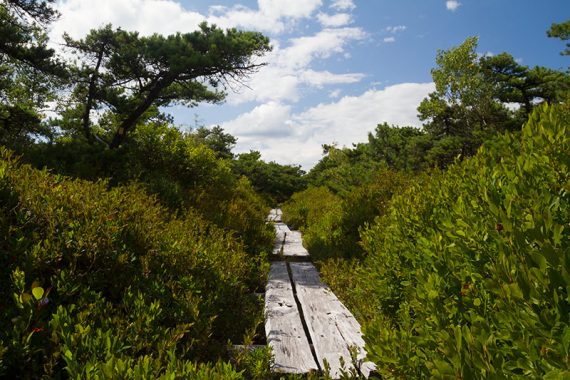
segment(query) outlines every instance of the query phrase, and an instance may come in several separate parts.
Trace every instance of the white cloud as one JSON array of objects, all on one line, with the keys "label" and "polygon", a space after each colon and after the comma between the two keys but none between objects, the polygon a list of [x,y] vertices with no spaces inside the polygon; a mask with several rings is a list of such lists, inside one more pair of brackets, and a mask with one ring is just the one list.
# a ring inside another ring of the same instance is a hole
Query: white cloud
[{"label": "white cloud", "polygon": [[396,26],[390,26],[386,27],[386,31],[387,31],[394,34],[401,31],[405,31],[407,28],[407,26],[403,25],[398,25]]},{"label": "white cloud", "polygon": [[259,138],[269,137],[280,138],[291,135],[292,132],[288,126],[291,123],[290,118],[290,106],[272,101],[255,107],[252,111],[243,114],[231,121],[223,124],[224,129],[235,136],[239,136],[239,140],[252,136]]},{"label": "white cloud", "polygon": [[457,10],[460,6],[461,4],[459,1],[455,0],[447,0],[446,2],[446,6],[447,10],[453,11]]},{"label": "white cloud", "polygon": [[327,28],[313,35],[296,38],[289,41],[289,46],[282,48],[277,44],[272,52],[263,59],[269,64],[264,67],[247,82],[250,89],[243,89],[240,94],[229,94],[228,99],[229,104],[238,104],[251,101],[265,102],[270,101],[298,101],[300,97],[300,87],[307,86],[321,88],[330,84],[354,83],[362,79],[365,75],[358,73],[335,74],[328,71],[317,71],[311,68],[315,60],[328,58],[335,54],[346,54],[345,48],[349,43],[364,39],[366,35],[360,28]]},{"label": "white cloud", "polygon": [[297,18],[305,18],[310,16],[316,9],[322,5],[322,0],[300,0],[294,1],[272,0],[258,0],[259,8],[261,13],[275,19],[286,17]]},{"label": "white cloud", "polygon": [[341,91],[340,89],[336,89],[330,92],[329,91],[329,96],[331,99],[335,99],[339,97],[341,95]]},{"label": "white cloud", "polygon": [[92,29],[111,23],[117,27],[121,27],[127,30],[136,30],[145,36],[154,33],[171,34],[177,31],[186,32],[195,30],[201,21],[205,21],[205,16],[195,12],[185,10],[179,3],[169,0],[125,0],[121,1],[111,0],[65,0],[58,3],[57,9],[61,14],[61,18],[52,25],[51,38],[58,41],[64,32],[68,32],[73,38],[81,38]]},{"label": "white cloud", "polygon": [[233,27],[242,27],[275,34],[285,31],[290,23],[303,18],[309,18],[322,4],[322,0],[301,0],[285,2],[281,0],[258,0],[258,9],[256,10],[239,5],[232,7],[214,6],[210,7],[210,13],[208,21],[224,28]]},{"label": "white cloud", "polygon": [[382,40],[386,43],[391,43],[395,42],[395,37],[391,36],[390,37],[386,37]]},{"label": "white cloud", "polygon": [[331,103],[321,104],[296,114],[291,112],[291,108],[276,102],[271,102],[257,107],[252,111],[221,125],[227,130],[238,137],[237,151],[261,150],[264,159],[293,164],[300,164],[307,169],[313,166],[321,156],[321,145],[333,142],[348,146],[353,143],[366,141],[367,133],[373,130],[377,124],[385,122],[401,126],[408,125],[419,127],[421,124],[417,117],[417,107],[423,98],[434,89],[433,83],[404,83],[387,87],[381,90],[370,90],[358,96],[345,96]]},{"label": "white cloud", "polygon": [[200,22],[207,21],[223,28],[240,27],[274,34],[283,32],[298,20],[311,17],[322,5],[322,0],[301,0],[285,2],[281,0],[258,0],[258,8],[254,9],[239,5],[233,7],[217,6],[211,6],[207,15],[185,9],[177,0],[61,0],[56,7],[62,16],[52,27],[51,38],[57,42],[64,32],[68,32],[73,38],[81,38],[91,30],[109,23],[127,30],[135,30],[144,35],[156,33],[165,34],[172,34],[176,32],[188,32],[196,30]]},{"label": "white cloud", "polygon": [[332,15],[327,14],[323,13],[319,13],[317,16],[318,21],[325,27],[338,27],[346,25],[351,23],[352,19],[350,14],[346,13],[340,13]]},{"label": "white cloud", "polygon": [[310,69],[303,72],[300,78],[303,82],[315,86],[313,87],[321,88],[325,85],[336,84],[346,84],[359,82],[364,76],[364,74],[357,73],[339,74],[334,74],[328,71],[315,71]]},{"label": "white cloud", "polygon": [[353,1],[354,0],[333,0],[331,5],[329,6],[332,8],[338,10],[352,10],[356,7]]},{"label": "white cloud", "polygon": [[291,40],[291,46],[284,50],[280,64],[286,65],[290,67],[300,67],[307,66],[314,58],[327,58],[334,54],[343,53],[345,47],[350,41],[361,40],[366,37],[366,33],[360,28],[349,28],[345,28],[325,29],[312,36],[307,36],[296,38]]}]

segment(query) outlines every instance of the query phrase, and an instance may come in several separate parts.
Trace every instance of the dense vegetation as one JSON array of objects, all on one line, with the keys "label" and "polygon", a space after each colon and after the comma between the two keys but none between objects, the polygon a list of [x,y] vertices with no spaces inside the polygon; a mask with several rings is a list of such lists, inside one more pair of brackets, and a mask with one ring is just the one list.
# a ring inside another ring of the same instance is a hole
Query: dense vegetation
[{"label": "dense vegetation", "polygon": [[[325,146],[325,156],[307,175],[309,188],[292,196],[283,206],[285,220],[303,230],[308,250],[317,257],[322,276],[362,322],[370,358],[377,363],[380,375],[387,378],[568,378],[570,374],[570,272],[569,196],[570,172],[570,110],[568,100],[568,74],[538,67],[530,68],[517,64],[507,52],[493,57],[476,56],[476,39],[468,39],[459,47],[438,53],[433,75],[437,90],[424,100],[418,109],[425,122],[423,130],[380,124],[366,143],[347,148]],[[550,33],[567,40],[567,23],[552,26]],[[507,110],[505,102],[516,102],[518,106]]]},{"label": "dense vegetation", "polygon": [[[235,343],[250,344],[259,338],[262,305],[255,293],[263,289],[274,232],[264,222],[269,206],[282,202],[287,222],[303,230],[305,242],[320,267],[323,276],[363,322],[369,354],[383,377],[415,378],[428,377],[484,378],[539,377],[556,379],[570,377],[570,247],[569,74],[551,69],[523,66],[507,53],[491,56],[477,55],[477,38],[470,38],[456,48],[438,52],[432,73],[436,88],[417,108],[424,128],[378,125],[366,142],[349,148],[324,146],[326,156],[306,175],[299,167],[263,162],[259,151],[233,155],[236,139],[218,127],[183,131],[175,127],[163,106],[223,101],[226,86],[256,71],[259,57],[271,49],[266,36],[203,24],[195,33],[145,36],[104,25],[78,41],[65,35],[65,48],[74,59],[61,59],[47,44],[46,28],[57,16],[51,1],[8,0],[0,4],[0,279],[0,378],[269,378],[270,355],[267,350],[232,352],[227,348]],[[568,41],[570,22],[552,25],[547,35]],[[51,119],[42,114],[48,104],[56,104]]]},{"label": "dense vegetation", "polygon": [[189,359],[214,359],[229,338],[237,342],[254,321],[256,306],[251,296],[252,288],[263,284],[263,256],[247,254],[242,244],[229,233],[206,221],[197,213],[189,209],[181,216],[174,216],[138,185],[110,188],[106,181],[93,182],[57,176],[18,163],[4,150],[0,166],[2,235],[1,275],[3,299],[14,301],[17,307],[4,308],[0,316],[2,326],[13,326],[1,332],[2,350],[2,375],[17,374],[21,377],[55,376],[64,369],[70,377],[88,377],[113,373],[120,377],[154,376],[178,370],[181,376],[192,374],[195,369]]},{"label": "dense vegetation", "polygon": [[[218,127],[182,133],[158,107],[174,103],[192,104],[199,101],[220,101],[225,95],[220,86],[254,72],[259,65],[252,60],[270,49],[267,38],[258,33],[222,29],[204,24],[195,33],[147,37],[106,26],[77,41],[66,36],[67,48],[79,59],[64,62],[46,45],[45,27],[58,16],[48,1],[11,1],[0,3],[0,143],[0,282],[3,301],[0,314],[0,378],[236,378],[261,376],[269,370],[267,351],[250,355],[236,352],[230,365],[228,345],[256,340],[263,307],[255,293],[264,288],[268,266],[266,256],[273,242],[273,231],[264,222],[269,207],[255,191],[249,180],[234,169],[232,148],[236,140]],[[57,105],[55,116],[48,120],[41,114],[49,101]]]}]

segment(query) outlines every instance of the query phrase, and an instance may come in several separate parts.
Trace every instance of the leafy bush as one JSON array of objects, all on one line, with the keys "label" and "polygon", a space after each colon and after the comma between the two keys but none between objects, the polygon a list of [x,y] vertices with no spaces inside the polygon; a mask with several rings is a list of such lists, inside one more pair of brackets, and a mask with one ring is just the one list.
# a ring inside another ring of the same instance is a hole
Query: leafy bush
[{"label": "leafy bush", "polygon": [[401,191],[407,187],[410,177],[406,174],[386,169],[378,169],[369,174],[370,178],[367,182],[358,186],[353,186],[342,192],[334,194],[326,187],[310,188],[302,192],[294,194],[290,200],[283,205],[284,218],[291,226],[301,228],[304,233],[303,239],[312,256],[318,259],[325,259],[333,257],[356,258],[361,258],[363,253],[360,243],[360,229],[373,221],[375,217],[384,213],[394,193]]},{"label": "leafy bush", "polygon": [[[147,191],[157,195],[160,203],[168,207],[170,211],[179,211],[183,215],[186,209],[194,209],[205,219],[214,223],[220,227],[232,231],[244,241],[247,251],[253,254],[272,245],[273,231],[265,226],[267,207],[248,182],[240,180],[233,174],[227,161],[219,158],[217,154],[192,133],[184,133],[169,125],[149,123],[138,127],[126,144],[115,150],[105,150],[100,147],[87,144],[76,139],[63,138],[55,144],[40,144],[25,154],[23,158],[37,167],[47,167],[60,174],[96,181],[107,177],[111,186],[126,185],[133,181],[141,183]],[[238,203],[241,208],[238,219],[235,212]]]},{"label": "leafy bush", "polygon": [[378,363],[381,374],[386,377],[417,378],[432,376],[438,378],[568,378],[570,374],[570,227],[570,142],[569,119],[555,107],[543,106],[531,116],[521,134],[507,134],[484,145],[476,156],[414,185],[404,194],[393,199],[388,212],[363,233],[363,241],[368,257],[356,271],[360,277],[355,286],[360,294],[348,300],[366,320],[365,337],[372,360]]},{"label": "leafy bush", "polygon": [[174,374],[178,377],[209,378],[215,373],[224,378],[238,378],[239,374],[223,364],[203,365],[194,362],[221,358],[228,338],[235,341],[252,325],[260,307],[251,296],[252,284],[263,283],[264,267],[258,268],[263,259],[245,252],[243,243],[190,209],[176,217],[137,184],[112,187],[105,181],[92,182],[55,175],[19,164],[3,149],[0,164],[0,280],[4,286],[0,288],[3,305],[0,309],[0,325],[5,326],[0,332],[0,375],[21,378],[68,375],[73,378],[111,377],[122,378],[159,377]]}]

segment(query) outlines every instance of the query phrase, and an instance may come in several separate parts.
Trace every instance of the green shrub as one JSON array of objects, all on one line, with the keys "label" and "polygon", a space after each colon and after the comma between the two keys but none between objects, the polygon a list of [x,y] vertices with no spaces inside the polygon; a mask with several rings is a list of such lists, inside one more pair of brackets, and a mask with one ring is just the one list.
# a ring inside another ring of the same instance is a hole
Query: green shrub
[{"label": "green shrub", "polygon": [[484,145],[476,156],[414,185],[404,194],[393,199],[388,212],[363,233],[363,241],[368,257],[358,270],[358,295],[352,298],[352,305],[366,320],[365,331],[368,350],[383,376],[405,378],[542,378],[557,379],[570,377],[570,227],[570,139],[569,120],[555,107],[542,106],[532,116],[520,134],[507,134]]},{"label": "green shrub", "polygon": [[0,325],[7,327],[0,330],[0,376],[27,378],[63,376],[63,372],[74,378],[106,377],[125,378],[155,378],[175,373],[177,377],[208,378],[208,374],[223,373],[235,379],[239,375],[224,364],[204,365],[193,363],[223,357],[227,340],[237,341],[254,322],[259,306],[251,296],[252,284],[264,283],[264,269],[257,267],[262,259],[245,252],[243,243],[228,232],[205,220],[191,209],[176,217],[137,184],[112,187],[105,181],[92,182],[55,175],[19,164],[2,149],[0,164],[0,273],[2,305],[0,309]]},{"label": "green shrub", "polygon": [[408,174],[385,169],[377,169],[368,174],[370,178],[366,183],[353,187],[334,195],[327,187],[310,188],[302,192],[294,194],[290,200],[283,205],[283,209],[285,221],[295,228],[300,228],[304,231],[303,241],[313,257],[322,260],[341,257],[350,259],[361,258],[363,253],[360,243],[360,230],[366,225],[385,212],[394,193],[403,191],[409,184],[410,178]]},{"label": "green shrub", "polygon": [[[273,240],[272,230],[264,224],[268,209],[249,183],[239,179],[233,174],[227,161],[217,157],[216,153],[198,139],[191,133],[185,133],[169,125],[152,123],[139,126],[125,145],[115,150],[103,149],[99,146],[90,145],[81,140],[64,138],[54,144],[39,144],[24,154],[23,159],[40,168],[47,167],[56,173],[95,181],[106,178],[110,186],[127,185],[134,181],[139,182],[149,193],[156,194],[161,204],[167,206],[170,212],[178,212],[182,215],[189,209],[196,210],[202,218],[214,223],[219,227],[231,231],[244,242],[246,250],[253,255],[262,250],[269,250]],[[235,204],[241,204],[240,219],[235,216]]]}]

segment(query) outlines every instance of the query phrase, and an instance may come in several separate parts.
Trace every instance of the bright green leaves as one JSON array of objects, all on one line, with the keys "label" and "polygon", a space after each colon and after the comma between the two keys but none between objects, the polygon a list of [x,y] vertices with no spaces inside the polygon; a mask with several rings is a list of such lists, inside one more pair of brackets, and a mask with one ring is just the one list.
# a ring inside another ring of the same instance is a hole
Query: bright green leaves
[{"label": "bright green leaves", "polygon": [[148,181],[145,186],[163,186],[160,196],[165,198],[175,186],[187,192],[186,207],[173,212],[160,203],[156,196],[148,194],[140,183],[111,187],[107,181],[92,182],[55,175],[18,163],[0,147],[0,256],[4,278],[12,278],[0,288],[6,302],[0,309],[0,351],[7,349],[0,364],[1,377],[73,377],[158,378],[164,374],[193,378],[239,378],[229,365],[208,365],[196,364],[222,355],[229,340],[238,342],[246,329],[251,328],[263,306],[250,293],[263,287],[268,265],[264,256],[274,237],[265,223],[266,208],[245,178],[236,180],[226,162],[217,159],[214,152],[191,136],[173,129],[148,127],[137,130],[137,140],[148,144],[127,152],[133,156],[125,158],[126,166]]},{"label": "bright green leaves", "polygon": [[[560,23],[553,23],[550,28],[547,32],[548,37],[557,38],[563,41],[566,41],[570,39],[570,20]],[[566,43],[566,48],[561,53],[561,55],[570,55],[570,43]]]},{"label": "bright green leaves", "polygon": [[111,147],[116,148],[124,141],[126,134],[149,115],[147,111],[176,103],[190,105],[203,101],[217,103],[224,99],[225,93],[217,88],[223,83],[239,80],[256,71],[261,65],[253,59],[271,50],[268,38],[257,32],[230,30],[225,31],[203,23],[197,31],[185,34],[140,36],[135,32],[127,32],[120,29],[113,30],[110,25],[97,30],[92,30],[83,40],[74,40],[66,36],[67,45],[86,58],[84,66],[73,69],[76,85],[74,95],[83,108],[81,120],[83,133],[91,140],[90,109],[101,106],[108,114],[107,120],[114,118],[114,124],[105,128],[114,132],[109,138]]},{"label": "bright green leaves", "polygon": [[38,286],[32,288],[32,293],[35,299],[38,301],[42,299],[44,295],[44,290],[42,287]]},{"label": "bright green leaves", "polygon": [[556,377],[568,371],[568,334],[570,302],[570,233],[568,226],[570,198],[566,189],[570,179],[570,164],[567,159],[570,143],[563,111],[559,106],[541,106],[532,116],[520,135],[506,135],[487,143],[475,157],[455,165],[392,199],[388,213],[363,232],[362,238],[367,257],[360,270],[356,288],[366,289],[368,297],[354,305],[358,312],[369,312],[370,322],[365,323],[366,339],[376,363],[388,363],[379,370],[388,377],[459,377],[463,378]]}]

